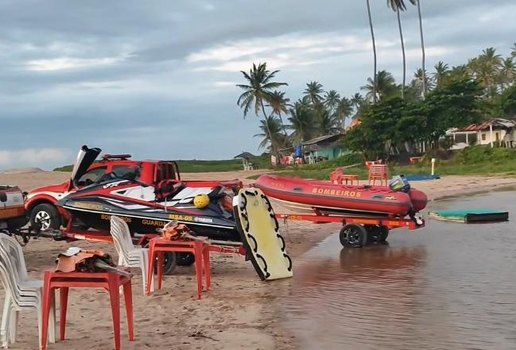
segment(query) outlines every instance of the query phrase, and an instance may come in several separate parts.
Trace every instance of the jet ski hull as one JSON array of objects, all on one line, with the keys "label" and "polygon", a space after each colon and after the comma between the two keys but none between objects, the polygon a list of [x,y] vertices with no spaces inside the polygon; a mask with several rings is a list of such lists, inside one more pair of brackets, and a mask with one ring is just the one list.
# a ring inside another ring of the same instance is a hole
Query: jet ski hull
[{"label": "jet ski hull", "polygon": [[[156,229],[164,226],[167,222],[174,220],[187,225],[195,234],[213,239],[231,241],[240,241],[239,234],[236,228],[233,212],[225,209],[218,203],[219,198],[214,198],[212,202],[205,208],[200,209],[195,207],[188,198],[171,199],[165,202],[158,202],[135,197],[128,194],[140,191],[149,191],[137,184],[126,181],[119,183],[109,182],[89,187],[71,194],[60,201],[59,205],[69,213],[74,221],[80,221],[85,226],[109,232],[110,218],[113,214],[120,217],[126,221],[132,233],[144,234],[149,233],[156,233]],[[203,189],[193,189],[195,194]],[[187,188],[184,193],[193,192]],[[209,192],[213,189],[207,188],[205,191]]]}]

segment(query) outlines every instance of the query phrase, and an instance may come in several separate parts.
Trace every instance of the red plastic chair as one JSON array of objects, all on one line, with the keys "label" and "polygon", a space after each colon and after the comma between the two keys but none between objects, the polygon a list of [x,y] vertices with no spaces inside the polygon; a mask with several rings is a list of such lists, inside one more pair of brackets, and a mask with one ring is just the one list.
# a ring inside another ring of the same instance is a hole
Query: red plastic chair
[{"label": "red plastic chair", "polygon": [[147,295],[150,295],[150,288],[153,276],[154,269],[154,265],[157,264],[157,279],[158,277],[157,290],[161,289],[162,285],[163,272],[164,254],[166,252],[183,252],[192,253],[195,258],[195,270],[196,274],[198,299],[202,299],[203,284],[202,280],[203,270],[205,275],[206,283],[206,289],[209,290],[211,283],[211,271],[209,254],[210,248],[209,244],[201,241],[192,241],[170,240],[164,239],[160,237],[157,237],[149,241],[149,256],[147,290]]},{"label": "red plastic chair", "polygon": [[369,184],[375,185],[377,180],[381,181],[380,182],[380,186],[383,185],[384,180],[386,186],[388,183],[388,169],[387,165],[383,164],[372,164],[369,169],[369,177],[368,175]]},{"label": "red plastic chair", "polygon": [[352,185],[354,185],[355,180],[358,186],[359,183],[359,175],[345,174],[343,169],[339,167],[334,170],[334,171],[330,173],[330,181],[335,184],[348,184],[348,182]]},{"label": "red plastic chair", "polygon": [[115,350],[120,350],[120,303],[119,288],[123,287],[129,332],[129,340],[134,341],[134,331],[132,301],[132,297],[131,278],[112,272],[91,273],[79,272],[60,272],[46,271],[44,275],[43,292],[43,296],[42,345],[42,349],[46,350],[48,333],[49,317],[51,302],[54,298],[55,289],[60,288],[60,336],[61,340],[65,340],[66,314],[69,288],[103,288],[107,290],[110,296],[113,321],[115,344]]}]

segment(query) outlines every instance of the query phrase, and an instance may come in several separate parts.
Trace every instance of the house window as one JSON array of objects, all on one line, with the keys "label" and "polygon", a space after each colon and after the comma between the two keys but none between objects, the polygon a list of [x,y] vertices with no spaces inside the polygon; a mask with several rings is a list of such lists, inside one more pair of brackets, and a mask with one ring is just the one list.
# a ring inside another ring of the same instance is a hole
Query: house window
[{"label": "house window", "polygon": [[485,141],[486,139],[486,135],[484,132],[482,135],[482,140]]}]

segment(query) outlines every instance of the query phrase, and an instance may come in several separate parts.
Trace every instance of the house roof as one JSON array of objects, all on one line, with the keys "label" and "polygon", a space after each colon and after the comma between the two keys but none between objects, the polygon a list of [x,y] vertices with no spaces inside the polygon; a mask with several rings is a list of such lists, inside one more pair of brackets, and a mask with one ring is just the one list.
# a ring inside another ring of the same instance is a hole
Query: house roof
[{"label": "house roof", "polygon": [[459,131],[479,131],[491,129],[490,128],[491,125],[493,129],[508,129],[516,127],[516,121],[506,119],[498,118],[494,118],[496,119],[491,119],[482,123],[478,124],[472,124],[462,129],[458,130]]},{"label": "house roof", "polygon": [[336,135],[326,135],[314,138],[303,142],[302,144],[305,146],[317,144],[322,143],[327,143],[335,141],[341,138],[344,135],[338,134],[334,134]]},{"label": "house roof", "polygon": [[346,132],[347,131],[351,129],[356,126],[360,125],[361,123],[361,122],[360,118],[356,117],[358,118],[354,118],[351,122],[346,128]]},{"label": "house roof", "polygon": [[257,157],[249,152],[243,152],[233,157],[235,159],[239,158],[244,159],[249,159]]}]

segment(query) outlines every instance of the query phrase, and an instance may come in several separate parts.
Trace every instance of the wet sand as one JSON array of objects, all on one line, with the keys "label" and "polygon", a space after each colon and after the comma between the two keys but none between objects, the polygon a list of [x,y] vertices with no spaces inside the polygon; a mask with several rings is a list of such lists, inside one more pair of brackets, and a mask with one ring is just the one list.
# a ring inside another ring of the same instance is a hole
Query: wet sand
[{"label": "wet sand", "polygon": [[[203,300],[196,300],[194,273],[193,267],[179,268],[174,275],[166,276],[163,289],[148,297],[142,295],[141,278],[137,270],[133,279],[133,298],[136,338],[134,342],[128,342],[125,320],[122,325],[122,345],[124,349],[153,349],[164,348],[189,349],[296,349],[296,341],[288,330],[282,329],[279,320],[281,315],[277,300],[292,287],[292,280],[261,282],[250,263],[240,256],[212,254],[213,289],[203,294]],[[50,345],[50,349],[108,349],[113,347],[111,319],[107,294],[99,290],[71,290],[68,310],[67,341]],[[458,195],[507,186],[516,186],[516,178],[450,176],[437,180],[411,183],[413,186],[426,192],[432,200],[451,195]],[[341,227],[336,224],[314,224],[306,222],[290,222],[282,225],[281,229],[286,241],[288,253],[295,259]],[[24,248],[30,276],[41,279],[43,270],[54,267],[54,260],[58,253],[67,249],[71,244],[44,239],[37,239]],[[0,174],[0,183],[17,185],[25,191],[44,185],[59,183],[68,179],[69,173],[37,172],[33,173]],[[21,313],[19,339],[11,348],[16,349],[31,349],[37,347],[36,316],[29,313]],[[241,172],[183,174],[184,179],[241,179],[247,184],[254,182],[245,178],[264,171]],[[73,242],[75,246],[104,249],[116,256],[110,245],[84,242]],[[276,207],[276,212],[283,212],[282,208]]]}]

